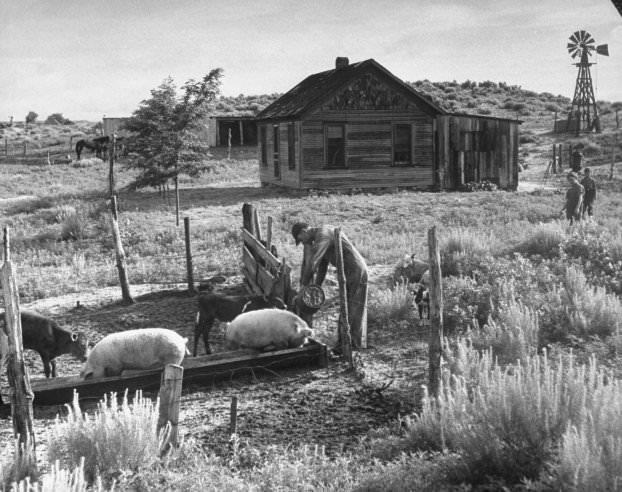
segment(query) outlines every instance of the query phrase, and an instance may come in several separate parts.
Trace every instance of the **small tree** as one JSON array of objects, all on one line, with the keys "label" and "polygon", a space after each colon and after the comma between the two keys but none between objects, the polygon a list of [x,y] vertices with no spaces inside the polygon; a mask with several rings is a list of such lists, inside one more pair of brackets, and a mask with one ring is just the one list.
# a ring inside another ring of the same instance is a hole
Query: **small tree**
[{"label": "small tree", "polygon": [[26,125],[35,123],[36,119],[37,119],[38,115],[36,112],[32,111],[30,111],[26,117],[25,119]]},{"label": "small tree", "polygon": [[222,69],[218,68],[211,71],[198,82],[191,79],[183,87],[183,94],[179,95],[171,77],[166,78],[159,87],[151,91],[151,98],[141,102],[140,106],[124,124],[123,128],[131,133],[128,144],[130,154],[129,165],[139,170],[139,174],[131,185],[134,189],[150,186],[162,186],[172,179],[176,184],[179,174],[195,176],[201,173],[204,161],[208,154],[208,146],[200,137],[210,105],[219,94],[222,75]]}]

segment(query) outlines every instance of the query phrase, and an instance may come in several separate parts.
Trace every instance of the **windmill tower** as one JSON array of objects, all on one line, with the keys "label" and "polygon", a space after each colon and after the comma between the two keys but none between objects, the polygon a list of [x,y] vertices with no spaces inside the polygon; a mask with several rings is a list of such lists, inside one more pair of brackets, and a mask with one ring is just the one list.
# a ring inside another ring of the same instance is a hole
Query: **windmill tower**
[{"label": "windmill tower", "polygon": [[600,124],[597,105],[594,94],[590,66],[594,64],[589,61],[589,57],[595,52],[602,55],[608,56],[608,44],[595,46],[595,42],[591,35],[584,29],[571,34],[567,48],[573,60],[578,58],[579,62],[575,64],[578,68],[575,90],[571,108],[568,116],[567,131],[595,131],[600,132]]}]

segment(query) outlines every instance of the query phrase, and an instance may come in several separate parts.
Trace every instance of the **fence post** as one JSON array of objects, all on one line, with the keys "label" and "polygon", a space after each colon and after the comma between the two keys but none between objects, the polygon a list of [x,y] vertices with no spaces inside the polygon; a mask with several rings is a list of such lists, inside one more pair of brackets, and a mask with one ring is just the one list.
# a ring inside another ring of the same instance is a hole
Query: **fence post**
[{"label": "fence post", "polygon": [[271,252],[272,231],[272,226],[273,220],[272,216],[268,216],[267,222],[266,241],[266,249]]},{"label": "fence post", "polygon": [[1,268],[1,282],[5,306],[5,325],[2,340],[7,346],[3,348],[3,361],[7,358],[7,373],[10,390],[11,411],[14,435],[18,437],[20,445],[18,453],[25,456],[27,460],[34,460],[35,442],[35,437],[33,429],[33,401],[34,395],[31,388],[28,371],[24,363],[21,320],[18,289],[10,258],[9,235],[9,228],[4,227],[4,262]]},{"label": "fence post", "polygon": [[233,395],[231,402],[230,409],[230,434],[237,434],[237,413],[238,397]]},{"label": "fence post", "polygon": [[618,136],[616,131],[614,137],[614,141],[612,147],[612,157],[609,176],[609,180],[613,179],[614,172],[615,156],[616,152],[617,140]]},{"label": "fence post", "polygon": [[118,269],[123,299],[126,303],[133,303],[135,302],[132,297],[130,292],[129,283],[125,266],[125,255],[121,240],[118,223],[117,206],[117,196],[111,196],[111,216],[113,239],[115,249],[117,269]]},{"label": "fence post", "polygon": [[114,196],[115,185],[114,172],[114,158],[116,142],[116,135],[113,133],[111,137],[111,149],[109,157],[109,196],[112,197]]},{"label": "fence post", "polygon": [[253,226],[255,230],[255,235],[256,239],[260,241],[262,240],[261,233],[261,228],[259,216],[258,211],[257,209],[253,207],[253,216],[252,218],[253,222]]},{"label": "fence post", "polygon": [[556,144],[553,144],[553,153],[552,168],[552,172],[553,174],[557,174],[558,170],[557,169],[557,163],[556,148]]},{"label": "fence post", "polygon": [[23,155],[26,156],[27,154],[27,143],[25,140],[23,143]]},{"label": "fence post", "polygon": [[562,172],[563,166],[563,154],[562,149],[563,151],[562,144],[559,144],[559,149],[558,153],[559,157],[559,171]]},{"label": "fence post", "polygon": [[439,394],[441,379],[441,366],[443,331],[443,319],[442,312],[443,308],[440,254],[438,239],[436,235],[436,227],[434,226],[428,230],[428,240],[430,271],[430,320],[431,328],[429,342],[429,389],[430,395],[436,398]]},{"label": "fence post", "polygon": [[193,273],[193,268],[191,248],[190,233],[190,217],[184,217],[185,242],[186,252],[187,281],[188,285],[188,290],[192,293],[196,293],[196,290],[194,286]]},{"label": "fence post", "polygon": [[230,127],[228,130],[228,155],[227,159],[229,160],[231,159],[231,155],[232,137],[232,131]]},{"label": "fence post", "polygon": [[172,364],[167,364],[164,369],[161,378],[159,412],[158,422],[157,426],[158,432],[170,422],[170,430],[166,445],[170,446],[176,446],[178,437],[178,428],[180,401],[183,379],[183,366]]},{"label": "fence post", "polygon": [[[339,300],[340,306],[339,327],[338,325],[341,342],[341,349],[350,367],[353,367],[352,343],[350,327],[348,317],[347,292],[346,282],[343,261],[343,254],[341,236],[341,232],[339,228],[335,228],[334,233],[335,256],[337,265],[337,273],[339,288]],[[359,347],[362,340],[357,340]]]}]

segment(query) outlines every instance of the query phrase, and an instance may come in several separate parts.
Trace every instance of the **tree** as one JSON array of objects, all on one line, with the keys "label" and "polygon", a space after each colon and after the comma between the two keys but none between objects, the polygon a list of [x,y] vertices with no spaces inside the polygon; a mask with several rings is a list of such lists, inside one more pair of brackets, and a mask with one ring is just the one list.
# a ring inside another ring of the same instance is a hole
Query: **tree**
[{"label": "tree", "polygon": [[203,163],[208,154],[208,145],[200,138],[200,134],[205,128],[204,124],[209,108],[219,93],[223,69],[218,68],[211,71],[198,82],[192,79],[186,83],[180,96],[171,76],[165,79],[159,87],[151,91],[151,98],[141,102],[140,106],[124,124],[123,129],[129,131],[132,136],[128,138],[129,166],[140,170],[131,187],[135,189],[150,186],[157,187],[162,186],[172,179],[177,184],[178,175],[198,176],[203,170]]},{"label": "tree", "polygon": [[36,119],[37,119],[38,115],[36,112],[32,111],[30,111],[26,117],[25,120],[26,124],[30,124],[35,123]]},{"label": "tree", "polygon": [[45,121],[46,124],[69,125],[73,123],[72,121],[66,118],[61,114],[63,113],[55,113],[49,116],[48,116],[46,120]]}]

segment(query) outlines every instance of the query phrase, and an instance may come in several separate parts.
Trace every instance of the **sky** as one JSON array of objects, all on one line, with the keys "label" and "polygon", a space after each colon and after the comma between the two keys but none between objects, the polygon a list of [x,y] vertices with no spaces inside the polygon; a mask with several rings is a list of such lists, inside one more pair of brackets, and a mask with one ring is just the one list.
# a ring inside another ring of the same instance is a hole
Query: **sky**
[{"label": "sky", "polygon": [[0,0],[0,121],[23,120],[30,110],[38,113],[40,121],[55,112],[73,120],[99,121],[103,117],[129,116],[170,75],[179,87],[189,79],[199,79],[216,67],[223,68],[222,95],[285,93],[308,75],[333,68],[337,56],[349,57],[350,63],[372,58],[403,81],[501,81],[527,89],[573,97],[577,71],[565,47],[571,34],[580,29],[588,31],[599,44],[609,44],[610,57],[593,57],[592,75],[598,100],[622,101],[622,17],[609,0],[143,0]]}]

